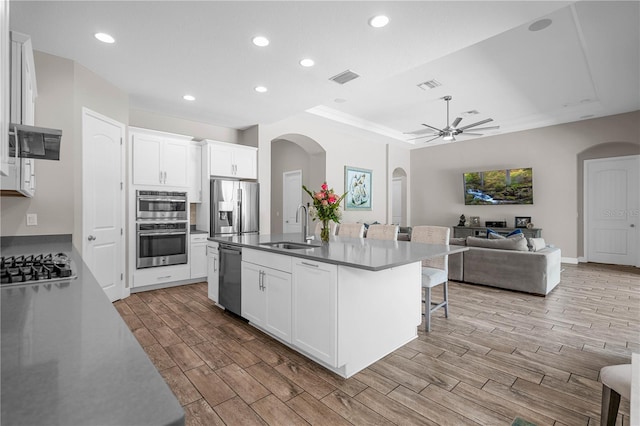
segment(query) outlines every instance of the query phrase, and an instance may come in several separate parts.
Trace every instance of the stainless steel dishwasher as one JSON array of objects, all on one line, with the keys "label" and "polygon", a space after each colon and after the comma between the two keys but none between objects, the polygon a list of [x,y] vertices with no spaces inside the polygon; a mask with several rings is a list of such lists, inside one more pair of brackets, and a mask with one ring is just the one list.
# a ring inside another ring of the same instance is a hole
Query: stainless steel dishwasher
[{"label": "stainless steel dishwasher", "polygon": [[241,247],[222,243],[219,246],[220,265],[219,286],[219,304],[229,311],[241,316],[241,269],[242,251]]}]

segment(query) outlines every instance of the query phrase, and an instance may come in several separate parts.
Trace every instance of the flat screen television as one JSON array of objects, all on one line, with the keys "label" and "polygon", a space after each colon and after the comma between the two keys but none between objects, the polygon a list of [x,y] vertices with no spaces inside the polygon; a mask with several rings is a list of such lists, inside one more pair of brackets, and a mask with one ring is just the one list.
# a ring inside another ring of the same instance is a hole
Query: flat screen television
[{"label": "flat screen television", "polygon": [[465,205],[492,205],[515,204],[533,204],[533,189],[532,168],[518,168],[516,169],[507,169],[477,172],[464,173],[464,195]]}]

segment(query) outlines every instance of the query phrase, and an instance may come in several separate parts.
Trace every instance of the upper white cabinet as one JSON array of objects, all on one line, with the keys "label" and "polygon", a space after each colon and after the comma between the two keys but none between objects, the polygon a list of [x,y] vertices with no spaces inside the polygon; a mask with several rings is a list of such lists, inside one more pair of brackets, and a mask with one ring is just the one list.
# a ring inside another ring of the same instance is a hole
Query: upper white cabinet
[{"label": "upper white cabinet", "polygon": [[240,179],[257,179],[257,148],[242,145],[213,141],[207,141],[209,164],[209,176],[229,177]]},{"label": "upper white cabinet", "polygon": [[190,203],[202,203],[202,147],[200,143],[192,142],[189,148],[189,165],[188,169],[189,177],[189,187],[188,198]]},{"label": "upper white cabinet", "polygon": [[5,176],[9,173],[8,154],[8,136],[10,117],[10,44],[9,19],[9,0],[0,0],[0,103],[0,174]]},{"label": "upper white cabinet", "polygon": [[164,186],[188,188],[189,184],[190,144],[191,137],[170,134],[142,129],[131,128],[132,151],[133,161],[132,180],[134,185],[141,185]]},{"label": "upper white cabinet", "polygon": [[[37,95],[37,87],[32,45],[29,36],[15,32],[10,32],[10,84],[9,96],[10,100],[9,119],[11,123],[35,125],[35,99]],[[1,186],[3,191],[7,191],[12,194],[19,194],[29,197],[33,197],[35,193],[35,159],[19,158],[16,149],[10,149],[8,143],[3,145],[3,149],[7,149],[6,156],[2,152],[2,171],[7,173],[2,178]],[[2,138],[8,137],[8,123],[6,123],[7,130],[2,129]],[[7,96],[3,96],[2,101],[6,102]],[[7,62],[3,61],[3,68]],[[3,108],[4,115],[6,110]]]}]

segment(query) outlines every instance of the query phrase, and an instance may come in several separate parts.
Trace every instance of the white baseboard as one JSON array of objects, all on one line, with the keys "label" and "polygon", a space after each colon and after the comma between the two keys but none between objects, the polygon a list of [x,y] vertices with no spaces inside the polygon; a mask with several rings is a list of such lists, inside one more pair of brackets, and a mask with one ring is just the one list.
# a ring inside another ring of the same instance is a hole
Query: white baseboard
[{"label": "white baseboard", "polygon": [[561,259],[561,263],[572,264],[577,264],[579,263],[579,259],[577,258],[566,257],[562,257]]},{"label": "white baseboard", "polygon": [[582,256],[583,257],[579,257],[578,260],[579,263],[587,263],[588,261],[586,257]]}]

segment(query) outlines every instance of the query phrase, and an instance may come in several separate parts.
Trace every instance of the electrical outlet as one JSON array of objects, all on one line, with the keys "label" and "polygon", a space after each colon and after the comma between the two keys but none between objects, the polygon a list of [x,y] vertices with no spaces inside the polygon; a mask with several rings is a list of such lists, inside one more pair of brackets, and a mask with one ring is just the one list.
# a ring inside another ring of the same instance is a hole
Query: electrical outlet
[{"label": "electrical outlet", "polygon": [[33,213],[31,214],[27,214],[26,217],[26,225],[29,226],[36,226],[37,224],[37,214]]}]

